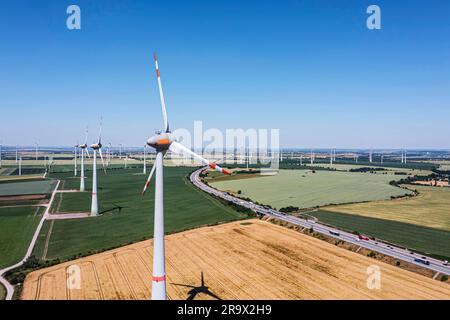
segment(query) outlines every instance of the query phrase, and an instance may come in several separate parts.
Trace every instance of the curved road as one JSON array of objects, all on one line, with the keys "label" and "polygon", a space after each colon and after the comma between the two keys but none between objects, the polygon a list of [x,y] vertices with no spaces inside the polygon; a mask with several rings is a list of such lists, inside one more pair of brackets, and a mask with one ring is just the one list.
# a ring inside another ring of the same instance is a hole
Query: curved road
[{"label": "curved road", "polygon": [[[315,232],[319,233],[354,244],[361,247],[375,251],[394,258],[420,266],[445,275],[450,275],[450,265],[444,265],[443,261],[416,253],[404,248],[403,248],[379,241],[373,240],[361,240],[357,235],[347,232],[325,225],[319,223],[313,220],[305,219],[288,215],[272,209],[243,200],[213,188],[203,183],[199,175],[207,168],[202,168],[193,172],[190,176],[191,182],[197,187],[206,192],[249,209],[259,214],[273,217],[304,228],[313,228]],[[429,262],[429,265],[414,260],[418,258]]]}]

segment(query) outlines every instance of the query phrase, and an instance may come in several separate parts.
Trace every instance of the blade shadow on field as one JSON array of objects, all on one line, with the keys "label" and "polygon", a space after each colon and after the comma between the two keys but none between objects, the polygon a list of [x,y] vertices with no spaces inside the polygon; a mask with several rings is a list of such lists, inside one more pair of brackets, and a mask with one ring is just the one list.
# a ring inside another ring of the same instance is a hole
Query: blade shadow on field
[{"label": "blade shadow on field", "polygon": [[192,289],[187,292],[188,296],[186,300],[194,300],[195,297],[200,293],[208,295],[218,300],[223,300],[215,294],[209,290],[209,287],[205,285],[203,272],[201,272],[201,284],[198,286],[188,285],[186,284],[170,283],[177,286],[181,286],[189,288],[191,288]]},{"label": "blade shadow on field", "polygon": [[100,215],[110,212],[117,210],[119,214],[120,212],[121,214],[122,209],[126,208],[128,207],[121,206],[117,204],[111,204],[114,206],[111,208],[107,209],[100,212],[99,213]]}]

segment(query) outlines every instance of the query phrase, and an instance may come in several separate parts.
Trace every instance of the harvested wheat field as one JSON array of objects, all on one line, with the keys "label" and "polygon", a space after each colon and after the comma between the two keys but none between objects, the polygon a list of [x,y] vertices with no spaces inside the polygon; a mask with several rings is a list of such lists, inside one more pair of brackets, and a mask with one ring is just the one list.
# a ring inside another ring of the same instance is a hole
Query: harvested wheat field
[{"label": "harvested wheat field", "polygon": [[[242,222],[234,222],[218,226],[206,227],[166,236],[166,263],[168,295],[170,299],[187,299],[192,286],[200,286],[203,271],[205,284],[213,294],[222,299],[450,299],[450,286],[414,273],[397,268],[338,247],[292,230],[263,221],[255,219]],[[138,243],[65,263],[30,273],[25,281],[21,299],[148,299],[150,295],[151,263],[151,240]],[[367,289],[367,266],[377,264],[381,271],[381,288],[372,290]],[[80,289],[68,289],[68,276],[74,265],[81,269]],[[214,299],[202,292],[196,295],[194,299]]]}]

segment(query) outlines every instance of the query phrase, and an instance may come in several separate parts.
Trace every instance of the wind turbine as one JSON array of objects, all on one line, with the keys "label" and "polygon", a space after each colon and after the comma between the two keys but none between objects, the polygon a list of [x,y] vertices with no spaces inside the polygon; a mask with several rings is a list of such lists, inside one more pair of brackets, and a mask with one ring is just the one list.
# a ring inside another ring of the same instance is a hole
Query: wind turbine
[{"label": "wind turbine", "polygon": [[16,163],[18,163],[18,146],[16,145],[15,160]]},{"label": "wind turbine", "polygon": [[230,174],[228,171],[211,162],[195,153],[181,144],[175,141],[171,132],[169,126],[160,76],[156,54],[154,54],[154,59],[162,111],[163,123],[164,126],[163,131],[157,131],[155,135],[151,137],[147,140],[147,144],[156,150],[156,157],[149,175],[142,192],[144,194],[150,183],[153,174],[155,173],[155,191],[154,214],[153,259],[152,290],[151,296],[153,300],[166,300],[165,250],[164,247],[164,222],[163,183],[163,160],[164,156],[168,150],[175,153],[192,156],[197,160],[207,165],[211,168],[226,174]]},{"label": "wind turbine", "polygon": [[146,174],[147,170],[146,169],[146,146],[148,145],[144,145],[143,152],[143,174]]},{"label": "wind turbine", "polygon": [[22,156],[20,156],[19,161],[19,176],[23,175],[22,174]]},{"label": "wind turbine", "polygon": [[111,161],[111,146],[112,148],[111,142],[109,142],[108,147],[108,152],[107,163],[108,168]]},{"label": "wind turbine", "polygon": [[79,144],[77,143],[74,147],[74,175],[76,178],[77,174],[77,149],[79,148]]},{"label": "wind turbine", "polygon": [[36,162],[38,159],[38,148],[39,146],[37,142],[35,142],[35,156]]},{"label": "wind turbine", "polygon": [[91,212],[91,216],[97,216],[98,214],[98,207],[97,186],[97,152],[99,153],[102,163],[103,169],[106,173],[102,154],[101,149],[102,148],[101,139],[102,124],[100,124],[100,131],[99,138],[98,142],[93,144],[90,146],[93,150],[93,172],[92,191]]},{"label": "wind turbine", "polygon": [[85,190],[85,182],[84,163],[84,154],[85,152],[88,156],[89,157],[88,149],[86,148],[88,147],[87,145],[88,129],[86,128],[85,140],[84,144],[78,146],[81,150],[81,167],[80,186],[80,192],[84,192]]}]

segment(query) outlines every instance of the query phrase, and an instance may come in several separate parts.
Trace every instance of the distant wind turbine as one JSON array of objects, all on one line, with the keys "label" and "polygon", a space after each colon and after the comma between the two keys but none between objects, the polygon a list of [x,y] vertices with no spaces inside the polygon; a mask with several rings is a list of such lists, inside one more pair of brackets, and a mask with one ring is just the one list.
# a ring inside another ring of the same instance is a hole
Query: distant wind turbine
[{"label": "distant wind turbine", "polygon": [[146,149],[147,145],[144,145],[143,152],[143,174],[146,174],[147,170],[146,169]]},{"label": "distant wind turbine", "polygon": [[85,191],[85,179],[84,160],[84,154],[87,153],[85,154],[89,157],[87,142],[88,134],[88,128],[86,128],[85,139],[84,144],[78,146],[81,150],[81,167],[80,186],[80,191],[83,192]]},{"label": "distant wind turbine", "polygon": [[104,172],[106,173],[103,158],[101,149],[102,147],[101,140],[102,124],[100,124],[100,131],[99,138],[98,142],[93,144],[90,146],[93,150],[93,172],[92,191],[91,212],[91,216],[97,216],[98,214],[98,206],[97,185],[97,151],[99,154],[101,159]]}]

